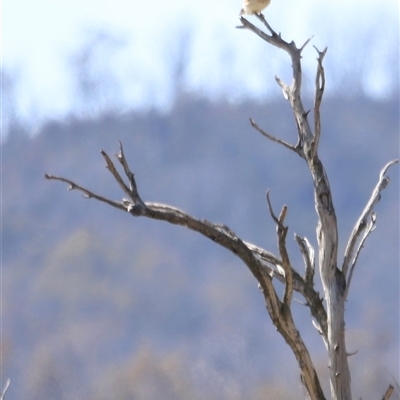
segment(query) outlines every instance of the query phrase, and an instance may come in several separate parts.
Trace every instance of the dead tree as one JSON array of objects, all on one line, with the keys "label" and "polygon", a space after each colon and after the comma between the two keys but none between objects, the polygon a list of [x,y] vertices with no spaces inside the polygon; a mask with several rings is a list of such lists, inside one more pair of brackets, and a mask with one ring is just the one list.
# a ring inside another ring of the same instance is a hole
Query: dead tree
[{"label": "dead tree", "polygon": [[[304,260],[305,271],[302,275],[292,267],[286,245],[288,227],[284,224],[288,209],[284,205],[278,215],[274,211],[267,191],[267,200],[270,214],[276,225],[279,255],[244,241],[225,225],[197,219],[181,210],[169,205],[143,201],[139,193],[134,175],[129,166],[121,142],[119,152],[116,156],[126,177],[123,178],[106,152],[101,151],[107,167],[127,197],[119,201],[110,200],[87,189],[66,178],[45,174],[46,179],[62,181],[69,184],[69,189],[81,191],[86,198],[93,198],[124,211],[135,217],[144,217],[164,221],[196,231],[232,252],[241,259],[257,280],[263,295],[270,318],[293,352],[301,372],[301,380],[309,399],[325,399],[317,373],[307,348],[294,322],[291,305],[294,290],[303,296],[313,318],[313,324],[321,336],[327,350],[329,362],[331,399],[351,400],[350,374],[346,347],[344,306],[360,252],[369,234],[375,229],[376,219],[374,207],[381,198],[381,193],[389,184],[388,169],[399,160],[390,161],[381,171],[376,185],[369,200],[356,223],[348,240],[342,264],[338,260],[338,234],[337,221],[329,183],[323,164],[318,155],[318,148],[321,132],[320,108],[325,86],[323,60],[327,50],[318,51],[313,112],[314,127],[309,126],[309,111],[304,108],[301,95],[302,79],[301,53],[309,40],[300,47],[286,41],[270,27],[261,13],[258,18],[267,30],[261,30],[244,18],[240,18],[242,24],[239,28],[249,29],[269,44],[285,51],[290,57],[292,64],[292,81],[289,85],[276,76],[276,81],[293,111],[297,132],[297,144],[290,144],[267,132],[250,119],[251,126],[267,138],[294,152],[307,163],[313,182],[315,207],[318,219],[316,230],[318,249],[318,266],[324,292],[323,300],[314,288],[315,266],[315,250],[306,238],[294,235]],[[284,293],[282,297],[278,295],[273,283],[274,279],[284,284]],[[389,399],[393,391],[391,384],[382,398]]]}]

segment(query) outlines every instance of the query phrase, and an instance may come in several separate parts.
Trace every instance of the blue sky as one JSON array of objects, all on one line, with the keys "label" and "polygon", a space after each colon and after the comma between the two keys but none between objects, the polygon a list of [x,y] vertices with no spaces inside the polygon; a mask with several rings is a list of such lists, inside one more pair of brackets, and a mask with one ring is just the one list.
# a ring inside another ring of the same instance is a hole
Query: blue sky
[{"label": "blue sky", "polygon": [[[272,77],[276,74],[286,78],[289,64],[285,55],[269,47],[249,32],[236,29],[241,0],[164,1],[152,0],[150,9],[147,1],[106,0],[3,0],[2,9],[2,70],[14,77],[13,101],[16,113],[26,119],[58,118],[70,111],[77,112],[82,105],[76,99],[76,78],[71,69],[73,58],[100,31],[114,39],[101,43],[93,53],[89,69],[102,82],[108,82],[108,88],[103,89],[103,106],[110,102],[120,109],[155,107],[168,108],[172,97],[171,77],[174,55],[179,53],[181,33],[190,34],[187,58],[188,64],[184,74],[184,87],[215,98],[226,97],[233,101],[248,97],[259,98],[280,93]],[[288,40],[294,39],[298,45],[314,34],[312,43],[321,49],[329,47],[326,64],[328,82],[327,89],[332,93],[347,87],[351,73],[364,85],[366,94],[375,97],[384,97],[392,92],[398,78],[399,21],[397,0],[354,0],[350,1],[302,0],[273,0],[264,13],[270,24]],[[311,86],[315,66],[315,52],[310,44],[304,54],[304,65]],[[7,108],[7,98],[3,102]]]}]

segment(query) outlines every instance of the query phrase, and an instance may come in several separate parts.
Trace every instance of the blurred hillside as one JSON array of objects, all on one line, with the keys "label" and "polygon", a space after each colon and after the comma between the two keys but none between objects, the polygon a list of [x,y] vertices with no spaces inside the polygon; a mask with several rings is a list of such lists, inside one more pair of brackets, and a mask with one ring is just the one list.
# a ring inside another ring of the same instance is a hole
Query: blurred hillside
[{"label": "blurred hillside", "polygon": [[[275,227],[267,212],[265,193],[269,187],[275,208],[288,204],[289,239],[295,232],[308,237],[315,246],[315,218],[311,180],[303,160],[265,139],[249,127],[249,116],[269,132],[294,143],[297,136],[288,104],[278,101],[233,105],[222,101],[214,102],[186,94],[179,97],[174,108],[167,115],[156,111],[103,114],[95,119],[70,117],[60,121],[50,121],[33,137],[29,128],[14,122],[2,147],[3,188],[2,197],[3,377],[11,377],[10,399],[265,399],[299,398],[301,391],[296,362],[270,321],[254,278],[235,257],[198,235],[183,228],[144,219],[137,219],[96,201],[83,199],[78,192],[66,192],[66,185],[44,180],[44,173],[65,176],[98,193],[119,200],[123,195],[105,167],[99,149],[114,154],[121,139],[144,200],[169,203],[203,219],[224,223],[244,239],[276,252]],[[362,252],[347,306],[348,351],[359,351],[350,361],[355,398],[363,397],[378,398],[399,373],[399,257],[398,166],[389,171],[391,181],[376,209],[378,224]],[[380,169],[390,160],[399,157],[399,107],[397,99],[379,102],[360,98],[328,98],[323,104],[323,134],[320,153],[330,178],[339,223],[341,244],[340,255],[356,220],[377,181]],[[295,305],[297,319],[321,376],[328,377],[323,344],[313,328],[307,311],[300,305]],[[302,260],[293,240],[288,241],[293,265],[302,272]]]}]

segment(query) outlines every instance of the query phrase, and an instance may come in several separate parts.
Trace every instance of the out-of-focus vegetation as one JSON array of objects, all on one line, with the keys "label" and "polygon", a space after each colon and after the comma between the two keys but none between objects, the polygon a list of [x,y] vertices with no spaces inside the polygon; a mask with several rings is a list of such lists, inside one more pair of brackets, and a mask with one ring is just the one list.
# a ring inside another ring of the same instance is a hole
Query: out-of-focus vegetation
[{"label": "out-of-focus vegetation", "polygon": [[[182,93],[170,113],[109,113],[93,119],[70,117],[60,121],[50,121],[34,136],[29,136],[29,127],[13,123],[2,146],[2,201],[3,375],[12,379],[9,398],[19,399],[265,399],[285,399],[301,397],[296,361],[270,322],[255,280],[238,259],[191,231],[150,220],[137,219],[92,200],[85,200],[76,192],[66,192],[66,185],[45,181],[44,173],[65,176],[103,195],[120,200],[122,194],[104,165],[99,149],[114,153],[121,139],[144,200],[170,203],[199,217],[226,224],[243,238],[276,252],[275,227],[267,212],[265,193],[269,187],[274,206],[289,205],[287,221],[291,232],[307,236],[315,246],[315,220],[311,182],[300,159],[257,134],[247,123],[250,116],[269,132],[293,142],[297,139],[294,124],[287,103],[270,101],[262,105],[250,102],[235,106],[222,101],[213,102]],[[347,307],[348,351],[360,351],[351,360],[355,397],[378,398],[398,371],[399,335],[399,253],[398,172],[395,166],[390,172],[392,180],[377,208],[378,224],[361,255]],[[323,132],[320,152],[328,171],[338,215],[342,248],[385,163],[398,156],[398,101],[375,102],[363,98],[353,99],[331,98],[323,103]],[[328,372],[323,347],[305,308],[298,304],[296,311],[299,324],[322,376]],[[303,263],[294,242],[289,244],[293,264],[302,273]]]}]

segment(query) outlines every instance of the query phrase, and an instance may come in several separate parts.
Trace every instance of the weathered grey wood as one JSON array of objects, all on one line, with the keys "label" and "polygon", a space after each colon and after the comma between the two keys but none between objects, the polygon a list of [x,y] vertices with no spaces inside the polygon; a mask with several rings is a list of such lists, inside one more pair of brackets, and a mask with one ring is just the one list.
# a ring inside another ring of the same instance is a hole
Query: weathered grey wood
[{"label": "weathered grey wood", "polygon": [[7,379],[7,380],[3,388],[2,392],[0,396],[0,400],[4,400],[5,399],[5,395],[10,385],[10,379]]},{"label": "weathered grey wood", "polygon": [[373,210],[374,206],[378,203],[381,197],[381,192],[386,188],[390,181],[389,177],[385,176],[388,170],[392,165],[397,164],[400,160],[393,160],[386,164],[384,168],[380,171],[379,179],[375,187],[367,204],[356,223],[350,235],[345,251],[342,269],[343,273],[347,280],[347,283],[345,297],[347,296],[353,273],[358,257],[366,239],[375,228],[376,216]]},{"label": "weathered grey wood", "polygon": [[384,395],[382,398],[382,400],[389,400],[389,399],[393,393],[394,389],[394,386],[390,385],[389,386]]}]

